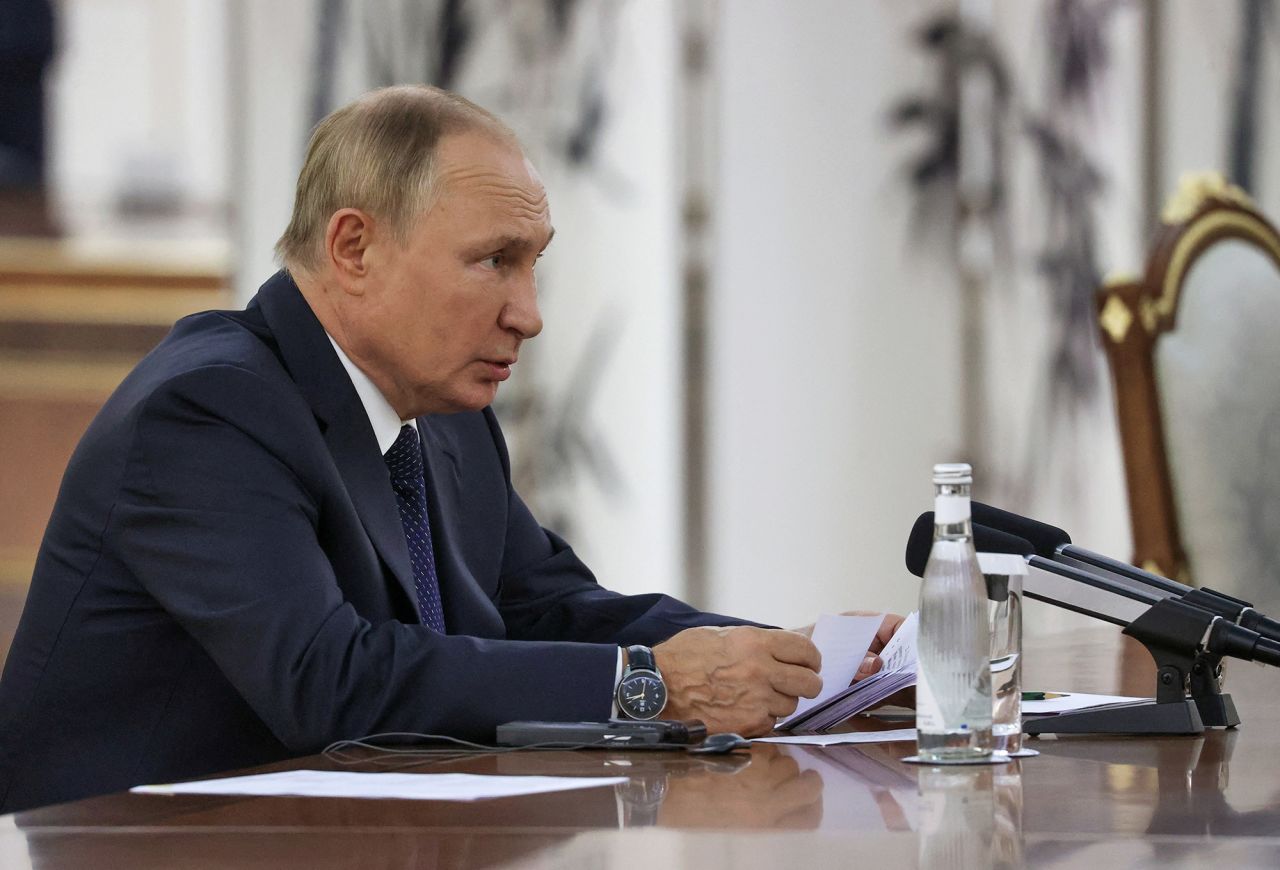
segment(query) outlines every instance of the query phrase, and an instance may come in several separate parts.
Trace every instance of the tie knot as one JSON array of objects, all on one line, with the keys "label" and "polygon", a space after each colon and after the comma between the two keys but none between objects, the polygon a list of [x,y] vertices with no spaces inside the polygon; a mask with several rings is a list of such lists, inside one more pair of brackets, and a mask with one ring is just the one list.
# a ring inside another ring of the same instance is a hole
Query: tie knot
[{"label": "tie knot", "polygon": [[385,455],[384,459],[390,471],[393,481],[416,481],[422,478],[423,461],[416,429],[407,424],[402,427],[396,440]]}]

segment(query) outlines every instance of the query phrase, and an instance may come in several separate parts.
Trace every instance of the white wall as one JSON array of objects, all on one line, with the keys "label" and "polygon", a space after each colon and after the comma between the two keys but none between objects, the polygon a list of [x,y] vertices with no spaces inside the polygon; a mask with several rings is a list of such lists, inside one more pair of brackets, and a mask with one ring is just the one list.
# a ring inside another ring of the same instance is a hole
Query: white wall
[{"label": "white wall", "polygon": [[[944,254],[914,236],[903,166],[919,151],[920,140],[888,131],[887,110],[906,93],[931,90],[936,72],[911,40],[912,29],[947,2],[858,3],[738,0],[720,5],[721,145],[713,332],[712,607],[782,624],[805,623],[821,612],[853,608],[914,609],[919,584],[902,567],[906,534],[918,513],[931,508],[930,466],[956,457],[960,442],[959,286]],[[1045,375],[1048,322],[1047,291],[1034,269],[1042,246],[1043,196],[1028,148],[1014,151],[1012,219],[1015,270],[990,289],[986,348],[992,423],[989,468],[976,468],[975,497],[1056,522],[1096,548],[1126,557],[1129,545],[1123,481],[1109,392],[1075,416],[1074,440],[1063,437],[1057,423],[1032,420]],[[1137,20],[1118,21],[1112,87],[1096,125],[1096,156],[1114,178],[1098,212],[1102,267],[1137,254],[1141,204],[1138,200]],[[1025,89],[1019,98],[1030,108],[1042,100],[1043,4],[993,3],[995,35]],[[1077,618],[1037,606],[1030,611],[1031,631],[1063,628]]]},{"label": "white wall", "polygon": [[101,227],[119,195],[129,188],[147,187],[174,192],[185,208],[218,220],[229,195],[227,113],[226,0],[63,0],[57,5],[59,52],[50,72],[50,175],[70,228]]},{"label": "white wall", "polygon": [[542,382],[552,395],[561,395],[581,361],[590,333],[604,323],[614,339],[586,419],[589,432],[597,436],[617,466],[622,489],[613,496],[579,470],[563,499],[573,506],[574,547],[606,586],[620,591],[682,593],[680,485],[681,373],[679,351],[679,212],[676,176],[676,21],[671,1],[622,4],[618,40],[608,76],[609,112],[595,171],[574,174],[552,166],[546,177],[557,236],[539,268],[545,331],[530,347]]},{"label": "white wall", "polygon": [[918,586],[901,565],[906,533],[918,512],[931,508],[930,465],[950,458],[959,441],[953,423],[957,413],[956,295],[938,266],[912,253],[902,145],[885,133],[892,84],[923,80],[922,62],[898,38],[929,3],[850,4],[834,0],[796,4],[740,0],[724,4],[718,52],[723,113],[720,122],[721,166],[716,213],[718,244],[712,318],[712,607],[786,625],[810,621],[817,613],[854,607],[912,609]]},{"label": "white wall", "polygon": [[[1014,154],[1014,198],[1010,205],[1018,263],[996,294],[1001,304],[990,313],[989,327],[1000,376],[991,386],[998,421],[996,457],[1002,460],[1003,485],[982,498],[1068,530],[1078,544],[1125,559],[1131,555],[1131,537],[1122,458],[1109,373],[1095,324],[1091,328],[1097,393],[1093,401],[1074,404],[1061,413],[1049,417],[1044,401],[1051,361],[1047,353],[1052,344],[1051,292],[1036,267],[1044,242],[1044,194],[1039,175],[1043,170],[1030,148],[1023,147]],[[1096,258],[1101,274],[1141,269],[1149,232],[1141,190],[1142,72],[1141,36],[1144,20],[1139,3],[1118,8],[1107,31],[1108,61],[1093,108],[1075,121],[1088,155],[1105,179],[1094,210]],[[1046,19],[1049,3],[996,2],[994,26],[1002,50],[1024,81],[1031,107],[1043,114],[1046,98]],[[1087,623],[1084,618],[1034,602],[1028,608],[1028,631],[1056,631]]]},{"label": "white wall", "polygon": [[[1165,195],[1172,194],[1182,173],[1212,169],[1229,174],[1229,138],[1241,25],[1238,5],[1167,3],[1163,5],[1162,40],[1163,122],[1160,132],[1164,150],[1162,187]],[[1280,53],[1277,49],[1276,28],[1280,23],[1273,19],[1263,35],[1256,140],[1257,162],[1253,195],[1266,215],[1275,220],[1280,214],[1280,163],[1273,157],[1280,151]]]},{"label": "white wall", "polygon": [[230,85],[232,103],[230,152],[232,156],[230,176],[234,206],[232,229],[236,254],[232,275],[237,297],[245,302],[275,270],[273,245],[288,224],[298,172],[304,155],[308,132],[306,83],[313,52],[315,0],[274,0],[270,4],[249,0],[231,0]]}]

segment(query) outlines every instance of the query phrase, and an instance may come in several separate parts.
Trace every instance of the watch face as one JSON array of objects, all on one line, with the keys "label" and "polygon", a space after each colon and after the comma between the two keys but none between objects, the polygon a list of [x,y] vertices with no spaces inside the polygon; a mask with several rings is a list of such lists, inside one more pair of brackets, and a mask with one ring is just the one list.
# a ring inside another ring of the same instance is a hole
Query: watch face
[{"label": "watch face", "polygon": [[626,715],[635,719],[649,719],[657,717],[664,707],[667,699],[666,687],[658,676],[647,672],[637,672],[626,677],[619,685],[618,698],[619,706]]}]

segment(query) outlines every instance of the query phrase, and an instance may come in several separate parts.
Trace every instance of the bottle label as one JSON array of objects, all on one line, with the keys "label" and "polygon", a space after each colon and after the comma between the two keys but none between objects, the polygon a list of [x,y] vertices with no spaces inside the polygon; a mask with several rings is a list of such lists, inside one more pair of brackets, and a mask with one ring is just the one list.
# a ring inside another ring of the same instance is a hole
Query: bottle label
[{"label": "bottle label", "polygon": [[971,510],[969,497],[953,495],[937,495],[935,499],[935,524],[955,524],[970,519]]}]

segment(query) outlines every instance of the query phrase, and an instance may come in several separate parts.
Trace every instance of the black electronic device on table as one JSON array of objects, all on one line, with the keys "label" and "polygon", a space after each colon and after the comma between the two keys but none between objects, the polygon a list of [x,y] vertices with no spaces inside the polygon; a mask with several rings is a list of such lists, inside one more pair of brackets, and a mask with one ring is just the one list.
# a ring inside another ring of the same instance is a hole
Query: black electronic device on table
[{"label": "black electronic device on table", "polygon": [[612,749],[686,749],[704,741],[707,735],[705,724],[698,720],[651,720],[643,721],[618,719],[594,722],[515,721],[499,725],[496,731],[497,744],[504,746],[545,746],[549,748],[574,747]]}]

